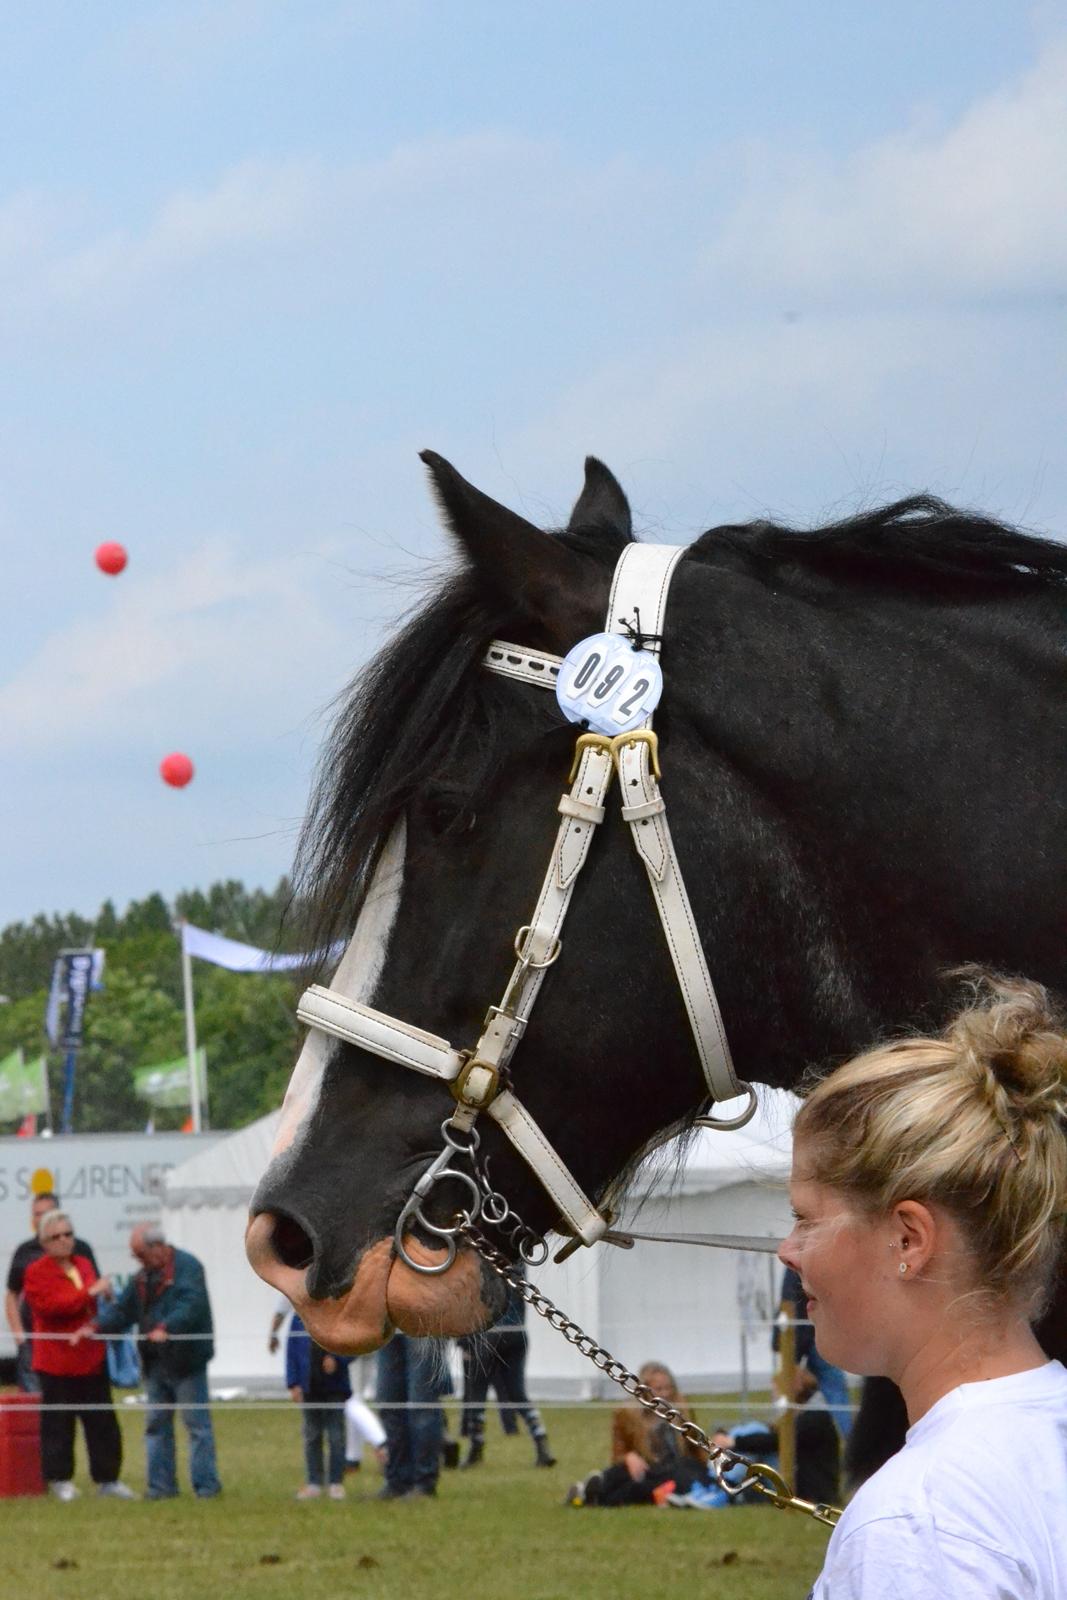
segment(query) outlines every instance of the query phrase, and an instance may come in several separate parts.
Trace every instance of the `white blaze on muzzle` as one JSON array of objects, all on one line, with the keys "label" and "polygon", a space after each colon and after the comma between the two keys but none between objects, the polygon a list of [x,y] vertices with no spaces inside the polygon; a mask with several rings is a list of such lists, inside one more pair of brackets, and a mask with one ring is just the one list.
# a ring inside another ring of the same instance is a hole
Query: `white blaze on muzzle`
[{"label": "white blaze on muzzle", "polygon": [[[657,745],[649,717],[642,728],[614,736],[584,732],[578,739],[570,786],[559,802],[560,825],[536,907],[515,938],[516,962],[503,997],[487,1011],[482,1033],[473,1051],[456,1050],[449,1041],[365,1006],[357,995],[370,993],[382,962],[369,982],[358,951],[363,915],[331,987],[311,986],[300,1000],[297,1016],[311,1028],[352,1043],[391,1062],[447,1083],[456,1102],[451,1126],[468,1133],[482,1111],[497,1123],[542,1183],[563,1220],[561,1230],[590,1246],[606,1234],[609,1222],[592,1203],[508,1084],[507,1068],[522,1037],[546,973],[561,955],[563,925],[578,877],[587,859],[615,771],[619,773],[623,816],[646,872],[688,1015],[710,1100],[715,1104],[748,1093],[746,1109],[735,1119],[699,1119],[717,1128],[741,1127],[755,1111],[755,1095],[734,1073],[720,1012],[671,837],[659,784]],[[629,544],[618,559],[609,602],[605,631],[626,634],[630,617],[640,616],[640,630],[657,656],[671,577],[685,547]],[[493,640],[482,664],[498,674],[554,690],[562,658]]]},{"label": "white blaze on muzzle", "polygon": [[[351,938],[332,980],[334,988],[359,1000],[373,992],[384,966],[385,954],[400,903],[406,847],[406,825],[402,816],[390,833],[377,864]],[[272,1151],[272,1158],[290,1149],[318,1103],[324,1070],[330,1053],[329,1031],[314,1029],[307,1036],[292,1073],[283,1104],[281,1120]]]}]

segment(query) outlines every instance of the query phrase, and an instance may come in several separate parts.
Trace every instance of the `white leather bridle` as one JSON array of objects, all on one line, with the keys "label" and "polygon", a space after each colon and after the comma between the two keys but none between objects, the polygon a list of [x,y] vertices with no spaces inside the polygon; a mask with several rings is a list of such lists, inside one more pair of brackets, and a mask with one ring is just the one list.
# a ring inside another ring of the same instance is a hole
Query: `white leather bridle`
[{"label": "white leather bridle", "polygon": [[[618,771],[623,817],[648,876],[712,1103],[749,1095],[744,1111],[730,1119],[699,1118],[700,1123],[722,1129],[742,1127],[757,1109],[754,1091],[736,1078],[714,989],[672,841],[660,788],[657,744],[650,717],[642,728],[613,737],[585,732],[578,737],[569,790],[559,799],[560,826],[536,907],[514,939],[516,961],[500,1004],[490,1006],[474,1050],[457,1050],[446,1040],[353,1000],[333,989],[315,984],[302,995],[297,1014],[302,1022],[400,1065],[447,1083],[457,1104],[448,1126],[466,1134],[482,1112],[494,1119],[531,1168],[561,1214],[561,1230],[589,1246],[606,1236],[610,1220],[592,1203],[509,1085],[507,1068],[525,1030],[546,972],[561,955],[563,925],[576,882],[604,813],[612,776]],[[645,646],[658,655],[670,580],[686,548],[632,543],[624,548],[615,570],[604,630],[622,634],[637,614]],[[554,689],[562,658],[492,640],[482,666],[505,677]],[[428,1192],[427,1173],[415,1188],[421,1198]],[[444,1155],[429,1169],[438,1174]]]}]

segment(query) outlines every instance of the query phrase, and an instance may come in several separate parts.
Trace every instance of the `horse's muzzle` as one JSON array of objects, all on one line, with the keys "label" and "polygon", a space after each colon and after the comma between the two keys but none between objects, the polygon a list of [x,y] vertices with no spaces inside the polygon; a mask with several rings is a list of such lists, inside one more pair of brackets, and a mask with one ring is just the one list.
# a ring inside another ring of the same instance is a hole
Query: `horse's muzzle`
[{"label": "horse's muzzle", "polygon": [[[379,1239],[359,1256],[350,1288],[337,1297],[314,1298],[307,1287],[313,1252],[308,1236],[287,1218],[264,1211],[251,1220],[246,1234],[246,1253],[256,1274],[286,1295],[316,1343],[333,1352],[348,1355],[364,1354],[382,1347],[396,1330],[418,1337],[453,1337],[480,1330],[500,1312],[493,1284],[484,1280],[481,1261],[471,1252],[462,1249],[447,1273],[432,1277],[414,1271],[395,1255],[392,1238]],[[433,1263],[444,1258],[445,1250],[435,1251],[408,1234],[404,1247],[413,1259]]]}]

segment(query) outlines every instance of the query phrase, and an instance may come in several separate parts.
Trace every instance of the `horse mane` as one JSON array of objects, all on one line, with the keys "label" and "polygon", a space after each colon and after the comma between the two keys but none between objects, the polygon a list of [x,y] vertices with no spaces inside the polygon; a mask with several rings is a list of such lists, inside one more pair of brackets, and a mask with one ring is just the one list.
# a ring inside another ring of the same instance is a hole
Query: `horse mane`
[{"label": "horse mane", "polygon": [[799,530],[764,520],[714,528],[701,535],[692,546],[688,560],[711,561],[725,548],[767,563],[819,572],[838,581],[939,593],[962,586],[1015,588],[1067,583],[1067,545],[953,507],[933,495],[914,495],[815,529]]},{"label": "horse mane", "polygon": [[[499,768],[517,688],[479,670],[490,637],[522,637],[525,625],[517,609],[501,608],[469,565],[454,572],[335,700],[336,719],[319,764],[308,815],[301,832],[294,875],[294,895],[314,948],[324,948],[350,929],[377,856],[395,820],[430,782],[463,764],[468,792]],[[1067,546],[952,507],[934,496],[917,495],[813,529],[799,530],[764,520],[709,529],[692,544],[687,560],[710,564],[729,552],[762,568],[786,574],[807,573],[829,582],[924,594],[1009,592],[1067,583]],[[626,539],[603,528],[560,531],[560,541],[612,568]],[[552,698],[536,692],[529,697],[547,735],[562,726]]]}]

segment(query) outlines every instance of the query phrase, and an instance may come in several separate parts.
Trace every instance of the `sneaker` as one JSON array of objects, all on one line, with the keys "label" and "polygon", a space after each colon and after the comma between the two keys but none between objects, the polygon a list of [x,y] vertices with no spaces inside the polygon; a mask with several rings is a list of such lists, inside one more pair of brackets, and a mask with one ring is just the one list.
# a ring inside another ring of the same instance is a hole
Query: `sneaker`
[{"label": "sneaker", "polygon": [[296,1493],[295,1498],[299,1501],[308,1501],[320,1498],[322,1494],[322,1490],[321,1486],[314,1484],[305,1484]]},{"label": "sneaker", "polygon": [[578,1508],[586,1506],[595,1506],[600,1504],[602,1476],[597,1472],[588,1476],[586,1480],[573,1483],[568,1489],[564,1498],[564,1505]]},{"label": "sneaker", "polygon": [[138,1494],[118,1479],[108,1482],[100,1483],[97,1487],[97,1496],[116,1498],[124,1500],[139,1500]]},{"label": "sneaker", "polygon": [[72,1481],[53,1481],[49,1486],[50,1492],[53,1497],[64,1502],[70,1502],[79,1496],[80,1492]]},{"label": "sneaker", "polygon": [[386,1482],[377,1492],[375,1499],[382,1501],[398,1500],[406,1497],[408,1490]]},{"label": "sneaker", "polygon": [[344,1469],[346,1474],[360,1471],[362,1464],[361,1460],[352,1460],[346,1459]]},{"label": "sneaker", "polygon": [[441,1450],[443,1466],[447,1469],[455,1469],[459,1466],[460,1458],[460,1444],[458,1440],[448,1438],[442,1441]]},{"label": "sneaker", "polygon": [[408,1501],[424,1498],[432,1498],[436,1496],[436,1487],[432,1485],[422,1484],[417,1484],[406,1491],[402,1498]]},{"label": "sneaker", "polygon": [[346,1491],[344,1485],[340,1483],[329,1484],[327,1493],[330,1499],[336,1501],[343,1501],[346,1497]]}]

